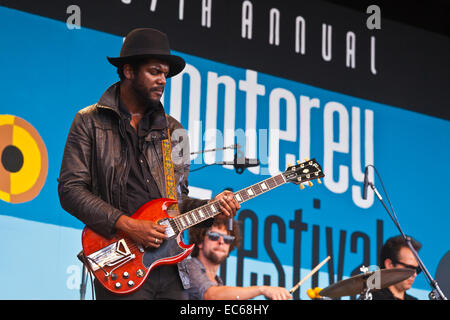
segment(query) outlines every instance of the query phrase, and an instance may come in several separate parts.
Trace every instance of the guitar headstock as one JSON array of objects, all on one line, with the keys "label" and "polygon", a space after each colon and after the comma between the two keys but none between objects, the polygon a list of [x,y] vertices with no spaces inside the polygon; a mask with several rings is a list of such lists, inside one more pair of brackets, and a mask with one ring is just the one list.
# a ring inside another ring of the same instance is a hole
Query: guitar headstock
[{"label": "guitar headstock", "polygon": [[311,159],[301,163],[297,160],[297,165],[290,165],[283,174],[287,182],[291,182],[295,184],[300,184],[300,186],[303,190],[304,186],[303,183],[308,182],[308,185],[311,186],[313,185],[311,181],[317,179],[318,183],[321,183],[320,178],[325,176],[319,163],[315,159]]}]

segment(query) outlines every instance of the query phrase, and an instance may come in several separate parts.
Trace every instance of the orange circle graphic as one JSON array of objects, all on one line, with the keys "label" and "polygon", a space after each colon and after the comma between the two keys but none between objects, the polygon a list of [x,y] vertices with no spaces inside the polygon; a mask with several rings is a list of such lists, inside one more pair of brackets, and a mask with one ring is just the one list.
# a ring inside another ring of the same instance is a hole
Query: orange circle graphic
[{"label": "orange circle graphic", "polygon": [[38,195],[44,184],[46,179],[48,168],[48,157],[45,145],[37,130],[29,123],[23,119],[12,115],[0,115],[0,199],[12,203],[21,203],[30,201]]}]

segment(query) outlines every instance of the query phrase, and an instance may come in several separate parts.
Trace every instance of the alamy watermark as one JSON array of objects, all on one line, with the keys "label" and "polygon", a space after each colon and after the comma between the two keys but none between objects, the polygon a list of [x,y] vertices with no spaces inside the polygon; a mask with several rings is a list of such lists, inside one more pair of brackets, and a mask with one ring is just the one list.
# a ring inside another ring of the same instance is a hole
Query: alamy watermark
[{"label": "alamy watermark", "polygon": [[79,6],[77,5],[71,5],[67,7],[66,12],[69,15],[66,20],[66,25],[69,30],[80,29],[81,29],[81,10]]},{"label": "alamy watermark", "polygon": [[367,28],[371,30],[375,29],[380,30],[381,28],[381,10],[379,6],[375,5],[371,5],[367,7],[366,13],[371,15],[367,18],[366,23]]}]

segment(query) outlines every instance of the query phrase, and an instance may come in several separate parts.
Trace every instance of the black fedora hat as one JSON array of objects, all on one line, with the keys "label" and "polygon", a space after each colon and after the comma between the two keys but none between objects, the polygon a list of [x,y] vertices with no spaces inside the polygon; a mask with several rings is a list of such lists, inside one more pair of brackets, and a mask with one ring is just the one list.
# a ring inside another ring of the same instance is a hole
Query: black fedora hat
[{"label": "black fedora hat", "polygon": [[133,60],[143,58],[155,58],[167,62],[169,65],[169,72],[167,77],[171,77],[181,72],[185,66],[185,62],[183,58],[171,54],[167,35],[164,33],[155,29],[149,28],[138,28],[131,31],[126,37],[121,49],[120,56],[115,58],[107,57],[108,61],[114,66],[119,67]]}]

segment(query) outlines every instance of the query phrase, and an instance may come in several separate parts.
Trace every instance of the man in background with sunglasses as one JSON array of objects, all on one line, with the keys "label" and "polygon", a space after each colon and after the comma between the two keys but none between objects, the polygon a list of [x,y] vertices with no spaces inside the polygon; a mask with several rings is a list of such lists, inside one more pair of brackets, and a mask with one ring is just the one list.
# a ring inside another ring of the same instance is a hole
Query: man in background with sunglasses
[{"label": "man in background with sunglasses", "polygon": [[[411,250],[402,236],[395,236],[387,240],[381,249],[380,254],[380,268],[383,269],[408,268],[413,269],[416,271],[411,277],[388,287],[377,291],[372,292],[372,300],[416,300],[418,299],[406,293],[412,286],[416,277],[421,271],[417,261]],[[412,247],[417,251],[423,246],[417,241],[411,238]]]},{"label": "man in background with sunglasses", "polygon": [[247,300],[262,295],[269,299],[278,300],[285,300],[293,298],[286,289],[281,287],[261,286],[237,287],[229,286],[225,286],[222,280],[217,274],[220,264],[226,260],[232,250],[240,244],[241,240],[239,228],[237,222],[233,219],[233,226],[231,231],[227,230],[228,221],[228,217],[220,215],[215,218],[212,226],[208,228],[202,228],[198,227],[189,229],[189,242],[196,245],[191,255],[192,259],[187,259],[188,263],[188,269],[191,286],[188,290],[189,294],[189,299],[196,300]]}]

